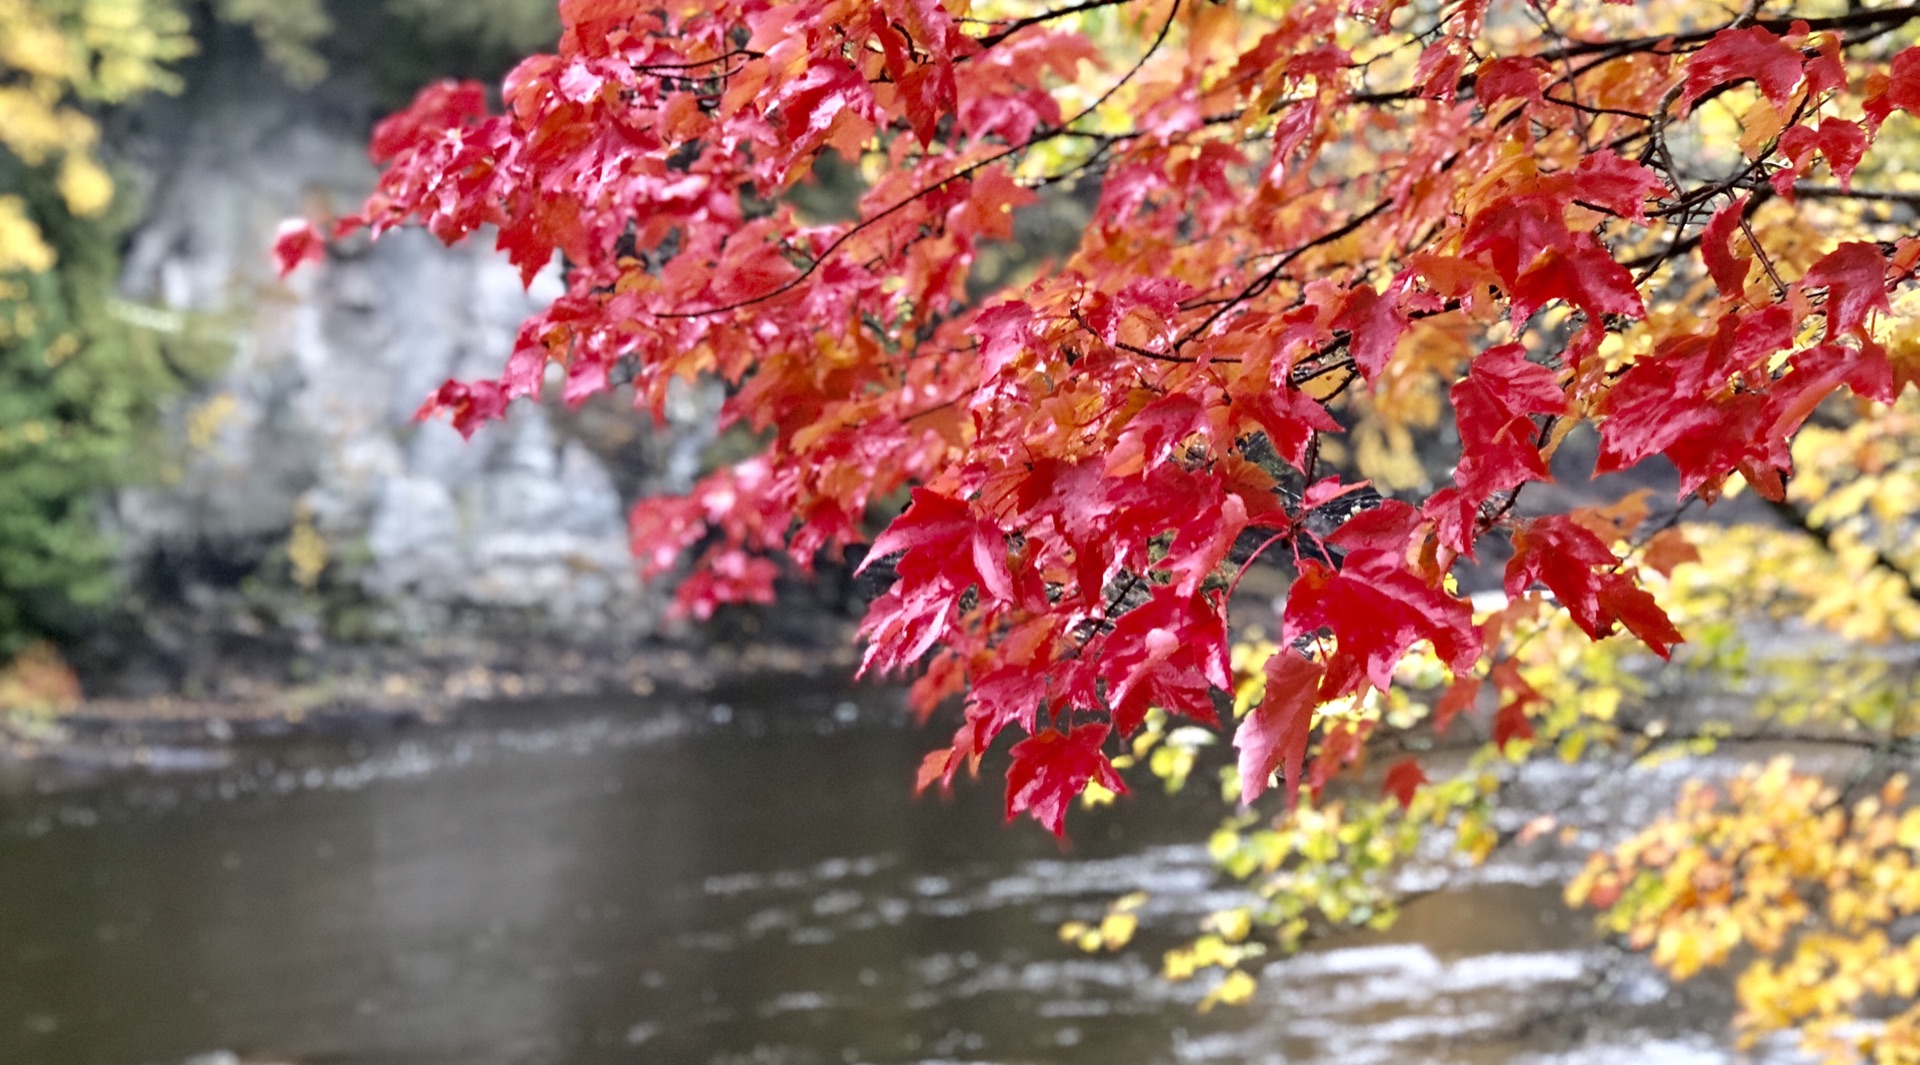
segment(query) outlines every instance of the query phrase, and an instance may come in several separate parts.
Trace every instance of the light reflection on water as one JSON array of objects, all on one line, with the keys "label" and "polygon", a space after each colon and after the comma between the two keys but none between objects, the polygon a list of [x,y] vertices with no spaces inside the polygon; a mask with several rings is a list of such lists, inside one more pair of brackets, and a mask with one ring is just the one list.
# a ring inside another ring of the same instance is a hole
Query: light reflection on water
[{"label": "light reflection on water", "polygon": [[[22,1065],[170,1065],[215,1048],[298,1065],[531,1065],[547,1063],[1038,1063],[1647,1061],[1729,1062],[1724,994],[1706,983],[1675,993],[1637,962],[1593,947],[1586,918],[1564,912],[1549,881],[1516,862],[1416,904],[1393,934],[1354,937],[1267,967],[1253,1007],[1196,1013],[1205,984],[1168,984],[1157,977],[1158,952],[1192,931],[1197,916],[1230,901],[1199,844],[1219,811],[1203,794],[1075,816],[1075,849],[1065,854],[1030,824],[1004,828],[990,783],[962,787],[952,803],[905,801],[906,783],[929,736],[894,727],[891,696],[745,691],[727,707],[602,706],[490,711],[444,731],[397,736],[350,750],[341,741],[244,744],[223,768],[191,775],[115,774],[79,792],[7,800],[0,840],[0,1062]],[[1055,939],[1060,921],[1097,916],[1117,892],[1152,890],[1136,947],[1114,955],[1082,956]]]}]

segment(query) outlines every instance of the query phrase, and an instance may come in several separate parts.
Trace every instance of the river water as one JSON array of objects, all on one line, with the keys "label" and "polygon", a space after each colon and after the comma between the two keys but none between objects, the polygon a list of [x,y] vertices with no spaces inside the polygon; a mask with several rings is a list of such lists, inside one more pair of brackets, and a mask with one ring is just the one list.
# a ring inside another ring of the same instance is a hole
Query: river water
[{"label": "river water", "polygon": [[[1127,799],[1116,811],[1075,812],[1071,850],[1027,822],[1005,827],[992,782],[959,787],[953,801],[907,799],[912,770],[934,737],[901,725],[897,694],[787,684],[725,691],[701,700],[496,707],[469,712],[454,724],[378,736],[250,740],[223,751],[153,751],[166,770],[116,771],[45,795],[30,786],[0,800],[0,1061],[12,1065],[174,1065],[191,1059],[324,1065],[995,1063],[1138,1065],[1197,1062],[1733,1062],[1725,988],[1706,980],[1671,989],[1639,961],[1595,944],[1590,921],[1557,901],[1566,857],[1484,868],[1415,904],[1392,933],[1346,937],[1265,967],[1252,1005],[1198,1013],[1206,983],[1167,984],[1157,974],[1160,951],[1192,932],[1196,916],[1234,898],[1213,874],[1202,845],[1221,808],[1204,794]],[[1055,937],[1062,920],[1097,917],[1114,895],[1138,887],[1153,892],[1136,945],[1113,955],[1083,955]]]}]

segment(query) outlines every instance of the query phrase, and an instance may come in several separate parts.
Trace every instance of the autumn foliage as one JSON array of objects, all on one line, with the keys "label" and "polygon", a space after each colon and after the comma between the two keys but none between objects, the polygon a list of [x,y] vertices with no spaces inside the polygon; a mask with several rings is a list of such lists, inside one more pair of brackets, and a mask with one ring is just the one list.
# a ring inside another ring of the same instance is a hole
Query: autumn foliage
[{"label": "autumn foliage", "polygon": [[[1920,107],[1920,6],[1503,3],[1480,0],[1086,0],[1057,8],[957,0],[708,0],[665,7],[564,0],[558,53],[526,59],[501,86],[436,85],[374,133],[379,189],[330,235],[419,224],[449,242],[485,229],[528,279],[559,261],[567,292],[523,326],[499,378],[447,383],[424,407],[468,433],[551,386],[570,404],[618,387],[658,416],[676,380],[725,380],[725,419],[758,442],[753,457],[713,473],[685,497],[644,500],[633,513],[634,548],[650,575],[693,561],[675,594],[685,612],[772,599],[776,576],[870,541],[864,564],[891,576],[864,620],[867,671],[913,672],[920,711],[958,705],[951,740],[928,757],[921,785],[950,782],[1009,732],[1008,808],[1059,830],[1082,792],[1112,793],[1180,718],[1211,729],[1234,706],[1240,797],[1251,804],[1279,780],[1291,806],[1391,739],[1408,751],[1471,716],[1499,754],[1560,742],[1605,719],[1554,694],[1536,635],[1561,616],[1594,642],[1621,632],[1664,659],[1686,638],[1654,592],[1697,556],[1674,526],[1679,506],[1746,490],[1786,508],[1802,427],[1835,405],[1869,425],[1920,375],[1920,348],[1895,328],[1920,252],[1881,151]],[[1388,768],[1380,812],[1336,811],[1342,840],[1391,836],[1399,809],[1456,826],[1466,851],[1494,846],[1474,785],[1431,784],[1419,758]],[[1065,202],[1091,208],[1077,247],[993,286],[982,267],[1027,215]],[[1575,475],[1669,469],[1665,500],[1569,506],[1531,498],[1576,451],[1593,456]],[[832,159],[861,180],[849,217],[808,216],[790,195]],[[1408,454],[1410,425],[1450,472],[1365,484],[1369,451]],[[1276,615],[1235,591],[1250,569],[1271,564],[1290,578]],[[281,241],[284,265],[321,256],[328,233],[298,224]],[[1504,603],[1478,610],[1461,580],[1490,568]],[[1250,624],[1273,634],[1255,662],[1229,633]]]}]

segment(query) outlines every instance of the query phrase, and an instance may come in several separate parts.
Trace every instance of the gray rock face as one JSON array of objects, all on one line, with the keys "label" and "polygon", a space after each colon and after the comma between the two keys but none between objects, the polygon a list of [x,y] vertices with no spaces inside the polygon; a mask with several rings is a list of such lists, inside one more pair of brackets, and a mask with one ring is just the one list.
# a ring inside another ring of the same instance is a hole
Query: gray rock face
[{"label": "gray rock face", "polygon": [[[177,419],[186,453],[172,482],[125,493],[114,509],[130,558],[286,542],[297,521],[310,523],[326,546],[328,585],[356,589],[374,604],[381,628],[394,635],[426,634],[455,623],[483,627],[496,615],[552,632],[629,636],[651,631],[658,621],[657,598],[638,587],[627,548],[623,499],[608,465],[540,404],[520,403],[508,419],[465,441],[444,422],[414,422],[413,411],[442,380],[498,374],[521,320],[559,290],[554,276],[537,277],[531,293],[485,239],[447,250],[423,232],[395,232],[370,245],[349,243],[322,265],[305,267],[284,283],[275,279],[267,249],[283,217],[351,211],[374,182],[351,92],[333,87],[333,98],[291,93],[246,57],[212,55],[186,98],[156,106],[129,150],[148,188],[146,221],[133,236],[122,287],[127,298],[232,323],[233,361],[218,381],[181,405]],[[685,486],[711,416],[712,396],[693,395],[674,407],[679,429],[648,443],[658,468],[622,471],[622,484],[657,489]]]}]

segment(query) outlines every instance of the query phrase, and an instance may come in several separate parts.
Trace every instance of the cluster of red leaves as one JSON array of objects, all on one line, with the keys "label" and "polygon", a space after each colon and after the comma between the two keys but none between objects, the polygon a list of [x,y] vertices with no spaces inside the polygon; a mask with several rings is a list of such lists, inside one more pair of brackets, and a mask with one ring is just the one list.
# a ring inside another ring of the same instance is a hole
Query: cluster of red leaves
[{"label": "cluster of red leaves", "polygon": [[[1849,50],[1912,15],[1710,26],[1679,36],[1611,40],[1487,35],[1484,0],[1445,5],[1438,25],[1392,0],[1302,0],[1265,23],[1229,5],[1161,0],[1071,6],[1116,8],[1147,55],[1109,60],[1056,11],[1003,22],[964,19],[943,0],[727,0],[655,8],[606,0],[562,0],[558,53],[527,59],[506,79],[496,114],[477,85],[437,85],[374,133],[379,190],[339,231],[421,224],[448,242],[487,228],[528,278],[563,256],[566,293],[525,323],[500,379],[448,384],[426,404],[467,434],[560,371],[569,402],[630,380],[637,406],[660,411],[672,379],[714,374],[730,385],[724,418],[762,434],[763,452],[702,482],[686,499],[644,501],[633,513],[634,548],[653,573],[702,548],[677,600],[692,613],[771,597],[778,555],[801,567],[868,538],[873,504],[913,491],[870,549],[898,574],[866,617],[867,669],[922,671],[914,696],[923,709],[960,696],[963,721],[921,777],[945,782],[1013,727],[1008,815],[1028,811],[1055,831],[1088,781],[1122,790],[1105,750],[1155,707],[1211,725],[1228,675],[1228,598],[1254,542],[1295,569],[1266,693],[1237,736],[1249,802],[1280,772],[1291,792],[1357,758],[1354,729],[1314,742],[1316,706],[1388,685],[1409,650],[1429,645],[1458,678],[1436,713],[1449,718],[1473,703],[1483,673],[1504,693],[1494,728],[1502,741],[1528,733],[1525,683],[1490,659],[1492,641],[1447,577],[1490,536],[1513,543],[1507,592],[1546,588],[1596,639],[1622,625],[1664,657],[1680,638],[1608,539],[1571,516],[1517,517],[1515,495],[1548,475],[1549,447],[1570,424],[1597,424],[1603,473],[1662,455],[1680,470],[1683,491],[1711,496],[1736,472],[1765,494],[1780,492],[1790,436],[1836,388],[1886,400],[1905,384],[1868,329],[1917,258],[1912,244],[1843,243],[1796,280],[1749,284],[1757,252],[1735,249],[1760,198],[1786,196],[1821,161],[1844,186],[1888,114],[1920,108],[1920,50],[1879,62]],[[1320,435],[1341,430],[1336,397],[1421,368],[1449,375],[1460,452],[1452,483],[1427,498],[1368,505],[1316,462]],[[1778,140],[1734,178],[1688,186],[1665,158],[1665,127],[1747,80],[1789,118]],[[969,299],[971,269],[1040,186],[1078,180],[1099,195],[1077,252],[1013,290]],[[1622,363],[1602,346],[1644,321],[1651,284],[1709,275],[1721,295]],[[871,176],[852,220],[807,220],[782,196],[834,152]],[[1355,19],[1420,56],[1403,86],[1377,86],[1335,31]],[[1125,89],[1127,130],[1098,106],[1062,109],[1066,83]],[[312,257],[319,236],[298,228],[282,239],[283,264]],[[1622,261],[1656,224],[1672,238],[1651,262]],[[1020,169],[1040,144],[1063,146],[1064,172]],[[1473,336],[1455,357],[1435,357],[1421,335]],[[1803,320],[1824,314],[1823,342],[1795,349]],[[1405,799],[1424,778],[1405,763],[1387,781]],[[1852,92],[1866,122],[1818,112]]]}]

